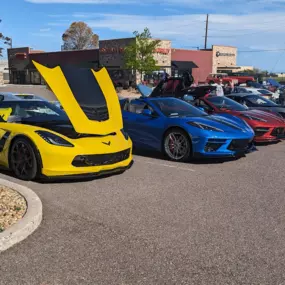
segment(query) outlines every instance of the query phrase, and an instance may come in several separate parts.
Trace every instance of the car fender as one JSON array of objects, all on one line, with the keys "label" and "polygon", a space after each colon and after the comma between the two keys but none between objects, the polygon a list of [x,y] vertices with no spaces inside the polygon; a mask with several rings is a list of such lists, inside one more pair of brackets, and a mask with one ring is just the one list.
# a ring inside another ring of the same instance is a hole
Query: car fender
[{"label": "car fender", "polygon": [[186,133],[188,136],[188,137],[192,143],[192,137],[190,133],[184,128],[183,127],[183,126],[175,124],[171,125],[173,124],[166,126],[165,130],[163,134],[163,140],[164,138],[166,133],[171,129],[179,129]]},{"label": "car fender", "polygon": [[222,113],[220,114],[215,115],[217,116],[224,117],[236,122],[240,124],[244,124],[244,120],[237,116],[231,115],[233,114]]},{"label": "car fender", "polygon": [[39,171],[40,173],[43,166],[43,164],[39,148],[37,147],[36,143],[33,139],[32,136],[30,136],[26,134],[19,133],[11,136],[8,149],[7,154],[8,167],[10,168],[10,158],[9,160],[10,155],[11,147],[14,141],[19,138],[24,138],[30,142],[32,147],[34,150],[38,164],[39,168]]}]

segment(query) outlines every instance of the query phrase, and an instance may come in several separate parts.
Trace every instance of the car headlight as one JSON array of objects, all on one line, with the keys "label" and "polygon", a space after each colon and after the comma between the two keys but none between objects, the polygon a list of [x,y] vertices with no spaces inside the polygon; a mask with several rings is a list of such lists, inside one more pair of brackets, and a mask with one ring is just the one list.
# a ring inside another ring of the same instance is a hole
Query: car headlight
[{"label": "car headlight", "polygon": [[188,124],[195,127],[205,130],[209,131],[224,132],[224,131],[218,128],[213,127],[205,124],[194,122],[187,122],[187,124]]},{"label": "car headlight", "polygon": [[248,119],[251,120],[259,121],[263,122],[267,122],[267,120],[257,117],[249,115],[242,114],[241,116],[243,116],[243,117]]},{"label": "car headlight", "polygon": [[127,132],[123,129],[121,129],[121,131],[124,136],[127,141],[129,137],[129,136]]},{"label": "car headlight", "polygon": [[54,145],[59,146],[70,147],[74,147],[74,145],[62,138],[52,133],[45,131],[36,131],[36,133],[48,143]]}]

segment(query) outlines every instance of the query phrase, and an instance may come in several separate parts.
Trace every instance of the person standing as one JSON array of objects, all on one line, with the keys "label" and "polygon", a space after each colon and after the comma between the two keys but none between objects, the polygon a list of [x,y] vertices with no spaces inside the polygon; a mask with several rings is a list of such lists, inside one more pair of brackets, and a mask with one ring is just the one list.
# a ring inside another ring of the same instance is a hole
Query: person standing
[{"label": "person standing", "polygon": [[216,85],[216,95],[219,96],[224,96],[224,92],[223,87],[222,80],[221,77]]},{"label": "person standing", "polygon": [[281,91],[279,97],[279,103],[281,106],[285,106],[285,89]]}]

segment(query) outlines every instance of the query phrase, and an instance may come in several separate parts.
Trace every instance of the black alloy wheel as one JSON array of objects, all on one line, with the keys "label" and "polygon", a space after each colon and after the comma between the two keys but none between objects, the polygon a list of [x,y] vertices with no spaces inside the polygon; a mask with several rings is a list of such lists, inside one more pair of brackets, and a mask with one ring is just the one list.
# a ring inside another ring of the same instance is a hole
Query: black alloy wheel
[{"label": "black alloy wheel", "polygon": [[38,171],[38,164],[35,152],[33,147],[29,140],[24,138],[17,138],[13,143],[10,150],[9,157],[9,162],[10,168],[14,173],[16,177],[22,180],[27,180],[25,181],[33,180],[37,177]]},{"label": "black alloy wheel", "polygon": [[191,144],[190,140],[188,136],[184,131],[177,128],[173,128],[175,129],[170,129],[165,135],[163,143],[163,150],[165,154],[170,160],[183,162],[189,160],[191,156]]}]

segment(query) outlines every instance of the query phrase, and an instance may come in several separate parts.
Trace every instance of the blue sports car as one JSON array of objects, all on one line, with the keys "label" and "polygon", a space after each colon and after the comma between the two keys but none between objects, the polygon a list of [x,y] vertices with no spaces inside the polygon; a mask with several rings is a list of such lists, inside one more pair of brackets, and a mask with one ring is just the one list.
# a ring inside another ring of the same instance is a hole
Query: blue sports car
[{"label": "blue sports car", "polygon": [[146,98],[142,97],[137,99],[121,99],[120,102],[123,114],[124,128],[128,133],[133,141],[134,147],[144,149],[155,150],[165,153],[168,158],[175,161],[186,161],[195,156],[210,157],[232,157],[245,154],[251,148],[254,133],[250,126],[245,122],[237,117],[227,118],[208,114],[186,102],[175,98]]}]

